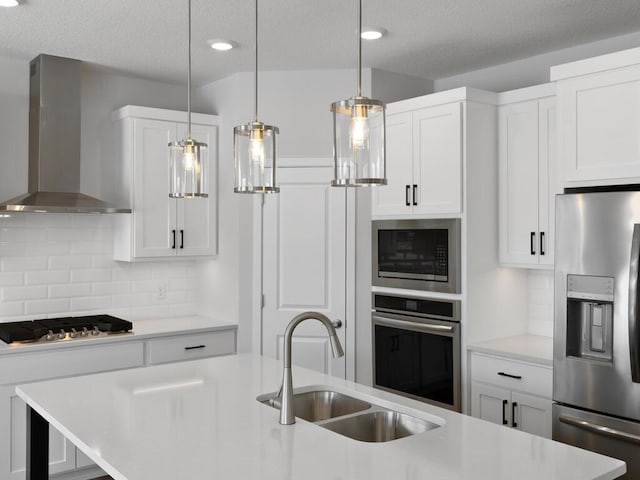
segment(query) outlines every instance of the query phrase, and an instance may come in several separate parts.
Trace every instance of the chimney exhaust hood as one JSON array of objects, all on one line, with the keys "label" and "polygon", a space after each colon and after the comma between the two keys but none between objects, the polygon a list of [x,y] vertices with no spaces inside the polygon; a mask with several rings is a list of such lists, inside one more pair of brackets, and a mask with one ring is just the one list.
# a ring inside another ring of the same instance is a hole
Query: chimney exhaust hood
[{"label": "chimney exhaust hood", "polygon": [[30,62],[29,131],[28,193],[0,204],[0,211],[48,213],[131,213],[131,209],[114,207],[96,198],[80,193],[80,146],[81,118],[80,61],[72,59],[45,55],[40,55]]}]

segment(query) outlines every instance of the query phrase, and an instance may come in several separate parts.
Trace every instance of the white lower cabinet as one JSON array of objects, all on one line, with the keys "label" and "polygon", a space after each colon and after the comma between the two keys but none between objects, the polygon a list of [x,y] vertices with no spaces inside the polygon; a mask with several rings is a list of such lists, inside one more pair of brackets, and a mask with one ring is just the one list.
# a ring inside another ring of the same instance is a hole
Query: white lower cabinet
[{"label": "white lower cabinet", "polygon": [[550,366],[533,364],[504,358],[480,354],[473,352],[471,356],[471,410],[472,416],[551,439],[551,407],[552,371]]},{"label": "white lower cabinet", "polygon": [[[78,345],[40,352],[9,354],[0,358],[0,480],[24,480],[26,461],[26,404],[15,394],[15,386],[22,383],[50,379],[63,376],[96,373],[160,363],[236,353],[236,328],[229,328],[192,334],[178,334],[136,341],[126,340],[106,345]],[[60,480],[67,479],[79,480],[98,477],[101,472],[90,459],[54,428],[50,427],[50,456],[49,473]]]}]

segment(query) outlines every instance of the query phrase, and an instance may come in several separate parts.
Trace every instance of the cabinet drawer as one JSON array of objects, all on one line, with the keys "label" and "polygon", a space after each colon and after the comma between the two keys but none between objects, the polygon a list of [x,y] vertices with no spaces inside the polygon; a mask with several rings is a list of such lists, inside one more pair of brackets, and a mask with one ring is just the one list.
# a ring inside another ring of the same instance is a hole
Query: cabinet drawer
[{"label": "cabinet drawer", "polygon": [[552,398],[552,368],[547,366],[530,364],[514,360],[480,354],[472,352],[471,359],[471,374],[474,381],[483,382],[511,390],[515,390],[548,398]]},{"label": "cabinet drawer", "polygon": [[235,353],[236,335],[236,329],[207,333],[188,335],[184,335],[167,338],[150,340],[148,343],[147,358],[147,364],[154,364],[187,360]]},{"label": "cabinet drawer", "polygon": [[118,344],[96,345],[54,349],[44,352],[5,355],[0,360],[0,384],[15,384],[47,379],[135,367],[143,365],[143,342],[123,342]]}]

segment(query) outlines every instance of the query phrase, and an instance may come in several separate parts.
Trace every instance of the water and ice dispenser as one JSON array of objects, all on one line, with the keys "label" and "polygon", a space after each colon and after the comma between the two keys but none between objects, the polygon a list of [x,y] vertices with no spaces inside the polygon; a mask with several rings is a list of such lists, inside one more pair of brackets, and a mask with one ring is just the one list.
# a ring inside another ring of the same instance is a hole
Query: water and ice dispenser
[{"label": "water and ice dispenser", "polygon": [[567,275],[567,337],[566,352],[567,356],[611,362],[613,354],[613,320],[614,298],[614,278],[608,277],[577,275]]}]

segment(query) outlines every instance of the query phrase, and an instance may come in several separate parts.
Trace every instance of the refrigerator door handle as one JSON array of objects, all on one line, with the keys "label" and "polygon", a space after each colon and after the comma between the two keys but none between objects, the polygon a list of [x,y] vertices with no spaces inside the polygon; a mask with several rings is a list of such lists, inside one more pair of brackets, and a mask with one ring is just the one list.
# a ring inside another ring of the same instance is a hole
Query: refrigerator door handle
[{"label": "refrigerator door handle", "polygon": [[610,437],[619,440],[629,443],[640,445],[640,436],[624,432],[614,429],[596,424],[583,420],[569,416],[561,415],[558,418],[560,422],[589,432]]},{"label": "refrigerator door handle", "polygon": [[629,346],[632,382],[640,383],[640,333],[638,301],[639,264],[640,260],[640,224],[635,224],[633,230],[630,264],[629,279]]}]

